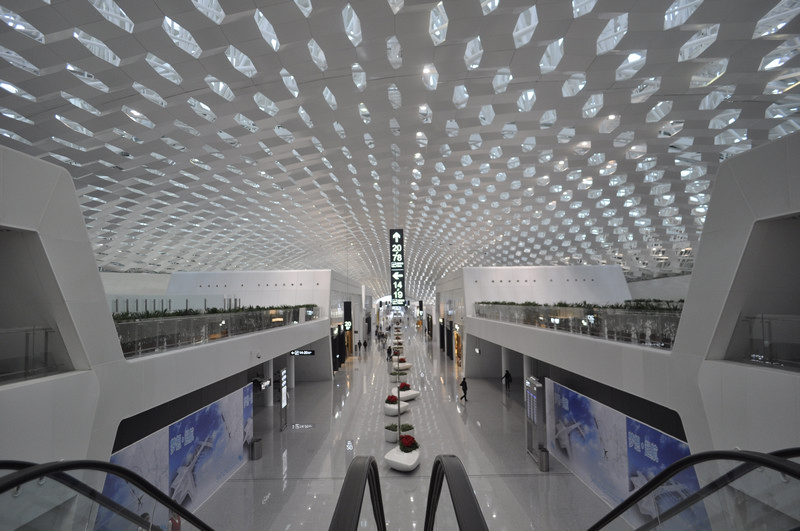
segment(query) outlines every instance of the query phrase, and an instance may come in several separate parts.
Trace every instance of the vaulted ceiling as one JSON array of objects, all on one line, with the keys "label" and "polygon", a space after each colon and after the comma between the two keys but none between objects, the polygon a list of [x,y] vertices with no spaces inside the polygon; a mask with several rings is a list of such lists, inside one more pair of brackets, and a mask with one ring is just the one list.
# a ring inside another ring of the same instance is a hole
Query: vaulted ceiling
[{"label": "vaulted ceiling", "polygon": [[799,0],[552,0],[533,3],[516,0],[455,0],[442,3],[394,0],[169,0],[0,0],[0,64],[0,143],[66,167],[73,175],[99,267],[105,271],[152,272],[331,268],[368,286],[378,296],[389,293],[389,229],[405,228],[408,297],[431,300],[435,281],[461,267],[575,264],[620,264],[631,279],[690,273],[720,161],[798,129]]}]

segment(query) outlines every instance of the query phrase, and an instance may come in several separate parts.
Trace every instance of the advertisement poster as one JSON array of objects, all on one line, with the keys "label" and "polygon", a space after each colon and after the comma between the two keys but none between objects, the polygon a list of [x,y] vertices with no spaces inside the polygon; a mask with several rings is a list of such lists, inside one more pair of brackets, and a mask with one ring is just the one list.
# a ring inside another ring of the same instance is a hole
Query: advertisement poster
[{"label": "advertisement poster", "polygon": [[[112,455],[109,462],[123,466],[140,475],[192,512],[196,509],[243,464],[246,458],[246,445],[253,439],[253,385],[248,385],[129,446]],[[140,516],[144,514],[155,524],[164,529],[169,518],[166,509],[138,490],[116,477],[107,477],[102,493],[122,506]],[[99,510],[95,530],[121,529],[120,518],[109,511]]]},{"label": "advertisement poster", "polygon": [[[687,444],[546,378],[547,439],[549,452],[585,483],[599,496],[611,506],[616,506],[655,475],[677,460],[690,454]],[[675,478],[626,514],[626,520],[638,527],[699,489],[698,482],[693,471],[688,471]],[[692,525],[707,521],[705,513],[688,511],[680,516],[681,525]]]}]

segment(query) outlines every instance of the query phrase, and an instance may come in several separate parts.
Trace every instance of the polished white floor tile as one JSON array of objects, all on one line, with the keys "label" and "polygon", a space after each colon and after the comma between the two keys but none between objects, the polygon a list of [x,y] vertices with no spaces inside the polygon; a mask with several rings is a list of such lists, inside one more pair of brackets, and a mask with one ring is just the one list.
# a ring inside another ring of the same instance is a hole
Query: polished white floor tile
[{"label": "polished white floor tile", "polygon": [[[393,447],[383,437],[383,427],[398,418],[384,416],[383,403],[394,383],[389,383],[389,366],[374,339],[368,351],[352,358],[338,371],[332,382],[301,382],[291,391],[287,430],[279,431],[278,406],[255,408],[255,434],[263,439],[262,459],[248,462],[197,511],[197,515],[217,529],[261,529],[265,530],[328,529],[348,464],[355,455],[373,455],[378,462],[387,522],[389,530],[422,530],[433,459],[440,454],[455,454],[463,461],[490,530],[562,530],[585,529],[610,509],[574,476],[552,459],[550,472],[542,473],[525,452],[523,392],[518,385],[506,394],[499,379],[469,379],[468,403],[459,402],[461,373],[454,363],[411,327],[404,332],[404,355],[413,365],[406,380],[422,394],[400,420],[414,424],[415,435],[421,446],[421,467],[404,474],[387,468],[382,456]],[[450,497],[443,493],[436,519],[438,529],[456,529]],[[373,527],[368,497],[361,508],[365,530]]]}]

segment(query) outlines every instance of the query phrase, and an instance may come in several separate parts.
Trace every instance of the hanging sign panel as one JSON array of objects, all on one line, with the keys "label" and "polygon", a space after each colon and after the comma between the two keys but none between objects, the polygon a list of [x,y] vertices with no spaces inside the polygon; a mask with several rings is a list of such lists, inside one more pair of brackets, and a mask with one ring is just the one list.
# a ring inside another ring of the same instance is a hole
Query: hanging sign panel
[{"label": "hanging sign panel", "polygon": [[405,306],[405,295],[404,248],[403,229],[394,229],[389,232],[390,240],[390,278],[392,306]]}]

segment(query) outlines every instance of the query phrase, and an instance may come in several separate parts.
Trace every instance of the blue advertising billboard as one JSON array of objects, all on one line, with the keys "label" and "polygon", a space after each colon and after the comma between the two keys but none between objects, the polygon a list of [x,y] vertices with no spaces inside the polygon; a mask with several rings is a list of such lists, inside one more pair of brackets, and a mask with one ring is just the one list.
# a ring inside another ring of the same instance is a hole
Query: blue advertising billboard
[{"label": "blue advertising billboard", "polygon": [[[625,415],[605,405],[546,378],[545,387],[547,419],[547,443],[549,452],[611,506],[615,506],[669,465],[690,454],[688,444]],[[673,481],[637,505],[636,510],[626,512],[626,520],[635,527],[640,526],[699,489],[698,479],[692,470],[675,477]],[[705,512],[700,509],[695,512],[689,511],[679,517],[689,526],[708,521]]]},{"label": "blue advertising billboard", "polygon": [[[143,477],[189,510],[194,511],[245,462],[247,445],[253,438],[253,385],[248,385],[113,454],[109,462],[123,466]],[[138,515],[146,514],[150,521],[164,529],[169,518],[165,508],[115,476],[106,478],[103,494]],[[98,513],[95,530],[119,529],[119,516],[102,509]]]}]

